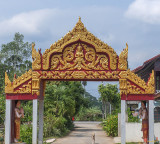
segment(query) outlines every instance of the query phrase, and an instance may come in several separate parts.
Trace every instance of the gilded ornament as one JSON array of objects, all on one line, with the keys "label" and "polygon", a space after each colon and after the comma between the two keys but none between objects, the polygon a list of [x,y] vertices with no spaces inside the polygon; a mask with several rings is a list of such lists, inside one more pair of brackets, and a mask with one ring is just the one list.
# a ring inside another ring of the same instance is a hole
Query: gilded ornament
[{"label": "gilded ornament", "polygon": [[5,73],[5,93],[31,93],[31,86],[32,74],[32,70],[30,70],[21,76],[17,78],[14,77],[13,83],[12,84],[8,77],[7,73]]},{"label": "gilded ornament", "polygon": [[32,70],[40,70],[41,68],[41,56],[39,52],[37,52],[35,48],[34,49],[35,45],[36,44],[32,43],[32,61],[33,59],[32,64]]},{"label": "gilded ornament", "polygon": [[17,90],[14,91],[14,93],[31,93],[31,87],[32,83],[31,85],[32,81],[30,80],[27,85],[25,84]]},{"label": "gilded ornament", "polygon": [[119,70],[127,70],[128,64],[128,59],[127,61],[128,57],[128,45],[126,42],[126,47],[121,53],[119,56],[119,61],[118,66]]},{"label": "gilded ornament", "polygon": [[[104,53],[104,54],[109,56],[110,62],[110,66],[111,70],[113,70],[117,69],[117,61],[118,57],[115,51],[109,46],[94,36],[94,35],[87,31],[87,30],[84,26],[84,25],[81,21],[81,19],[80,18],[76,25],[71,32],[67,33],[63,38],[51,45],[50,49],[47,49],[44,53],[42,57],[43,67],[44,70],[49,70],[50,63],[49,63],[51,55],[53,55],[57,53],[61,53],[61,54],[65,52],[64,49],[69,45],[72,43],[78,43],[78,41],[81,41],[88,44],[93,46],[95,49],[94,53],[90,51],[90,53],[88,53],[85,55],[85,59],[90,59],[88,58],[94,59],[95,55],[100,52],[100,53]],[[52,65],[51,69],[54,69],[59,62],[60,59],[62,59],[62,57],[55,57],[55,64],[53,64],[53,57],[52,60]],[[73,57],[73,54],[71,50],[70,52],[68,52],[69,57],[65,57],[67,61],[71,61]],[[105,63],[109,62],[105,59],[104,59],[100,61],[103,61],[103,66],[106,70],[108,65],[104,63]],[[73,71],[74,64],[73,67],[71,68]],[[77,68],[80,68],[78,65]],[[82,45],[78,46],[81,47],[81,46]]]},{"label": "gilded ornament", "polygon": [[139,87],[136,87],[138,86],[131,84],[128,80],[127,83],[127,94],[145,94],[145,90]]},{"label": "gilded ornament", "polygon": [[7,74],[7,72],[5,72],[5,93],[13,93],[13,86],[10,80],[9,79],[9,78]]},{"label": "gilded ornament", "polygon": [[74,44],[69,46],[65,48],[63,54],[56,54],[51,57],[51,70],[109,70],[109,61],[108,56],[104,54],[100,54],[96,53],[94,48],[82,43],[77,43],[79,44]]},{"label": "gilded ornament", "polygon": [[121,71],[119,75],[121,79],[122,78],[125,78],[131,81],[140,87],[142,87],[144,90],[146,87],[146,82],[142,79],[136,74],[129,70],[129,69],[126,71]]},{"label": "gilded ornament", "polygon": [[15,88],[21,85],[27,81],[31,79],[32,79],[32,70],[30,69],[29,71],[23,74],[19,77],[18,78],[14,78],[13,85],[14,89]]},{"label": "gilded ornament", "polygon": [[119,79],[120,91],[121,96],[123,94],[127,95],[127,79]]},{"label": "gilded ornament", "polygon": [[152,72],[149,78],[149,80],[147,84],[147,88],[145,89],[146,93],[153,94],[155,93],[155,85],[154,74],[154,70],[152,70]]}]

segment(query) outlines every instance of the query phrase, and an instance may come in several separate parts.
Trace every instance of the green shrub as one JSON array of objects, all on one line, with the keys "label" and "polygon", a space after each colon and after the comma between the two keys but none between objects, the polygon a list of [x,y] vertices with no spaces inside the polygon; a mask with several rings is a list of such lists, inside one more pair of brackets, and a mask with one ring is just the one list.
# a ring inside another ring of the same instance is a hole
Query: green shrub
[{"label": "green shrub", "polygon": [[108,116],[108,118],[104,121],[103,122],[103,127],[105,131],[106,131],[108,136],[114,136],[112,137],[118,136],[118,116],[116,115],[112,115]]},{"label": "green shrub", "polygon": [[5,96],[1,94],[0,95],[0,126],[4,126],[5,112]]},{"label": "green shrub", "polygon": [[60,136],[61,134],[60,130],[55,127],[55,123],[56,121],[55,117],[51,115],[47,115],[44,119],[44,130],[43,131],[45,139],[46,137],[55,136]]},{"label": "green shrub", "polygon": [[4,142],[4,129],[0,129],[0,144]]},{"label": "green shrub", "polygon": [[22,126],[21,124],[20,133],[20,141],[25,142],[28,144],[32,144],[32,125],[30,124],[23,124]]},{"label": "green shrub", "polygon": [[22,101],[21,104],[22,108],[23,106],[24,112],[24,118],[21,118],[21,122],[24,123],[31,123],[32,121],[32,109],[33,105],[31,104],[34,102],[30,101]]},{"label": "green shrub", "polygon": [[141,120],[137,117],[139,116],[136,117],[133,117],[132,113],[133,112],[129,110],[131,109],[127,109],[128,117],[128,122],[139,122]]}]

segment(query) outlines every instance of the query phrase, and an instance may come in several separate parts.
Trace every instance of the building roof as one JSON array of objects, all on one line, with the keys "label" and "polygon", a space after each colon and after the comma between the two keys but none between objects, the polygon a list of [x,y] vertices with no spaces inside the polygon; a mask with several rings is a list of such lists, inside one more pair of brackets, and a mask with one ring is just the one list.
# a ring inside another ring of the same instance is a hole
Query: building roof
[{"label": "building roof", "polygon": [[148,64],[152,62],[154,62],[158,59],[160,58],[160,54],[158,54],[158,55],[150,59],[145,61],[146,62],[142,63],[144,64],[138,67],[133,70],[132,71],[136,73],[137,72],[141,70]]}]

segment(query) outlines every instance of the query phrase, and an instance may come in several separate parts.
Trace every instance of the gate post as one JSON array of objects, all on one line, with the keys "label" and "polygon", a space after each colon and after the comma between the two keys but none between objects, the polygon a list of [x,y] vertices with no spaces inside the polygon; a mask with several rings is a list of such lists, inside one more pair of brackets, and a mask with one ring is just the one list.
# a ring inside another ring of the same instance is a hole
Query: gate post
[{"label": "gate post", "polygon": [[121,100],[121,144],[125,144],[126,140],[126,100]]},{"label": "gate post", "polygon": [[43,122],[44,108],[44,100],[45,90],[46,82],[45,81],[41,81],[40,85],[40,89],[39,104],[39,133],[38,140],[38,144],[43,144]]},{"label": "gate post", "polygon": [[6,107],[5,122],[5,144],[10,144],[11,142],[11,114],[12,100],[10,100],[6,99]]},{"label": "gate post", "polygon": [[154,100],[149,100],[149,144],[154,144]]},{"label": "gate post", "polygon": [[44,106],[44,100],[39,100],[39,133],[38,140],[38,144],[43,144],[43,120]]},{"label": "gate post", "polygon": [[38,105],[38,101],[39,100],[35,99],[33,101],[33,116],[32,129],[32,144],[37,144],[37,115]]}]

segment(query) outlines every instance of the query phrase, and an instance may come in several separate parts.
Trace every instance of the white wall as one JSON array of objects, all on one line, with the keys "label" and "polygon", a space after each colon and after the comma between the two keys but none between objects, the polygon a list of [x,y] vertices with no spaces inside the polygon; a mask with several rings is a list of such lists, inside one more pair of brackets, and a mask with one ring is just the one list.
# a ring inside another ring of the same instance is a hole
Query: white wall
[{"label": "white wall", "polygon": [[141,125],[143,124],[139,123],[126,123],[126,142],[143,142],[142,136]]},{"label": "white wall", "polygon": [[[142,137],[142,133],[141,128],[142,124],[140,123],[126,123],[126,142],[141,142],[143,141]],[[154,134],[156,138],[157,136],[159,141],[160,139],[160,123],[155,123],[154,126]]]},{"label": "white wall", "polygon": [[158,137],[159,142],[160,140],[160,123],[155,123],[154,126],[154,131],[155,137]]}]

